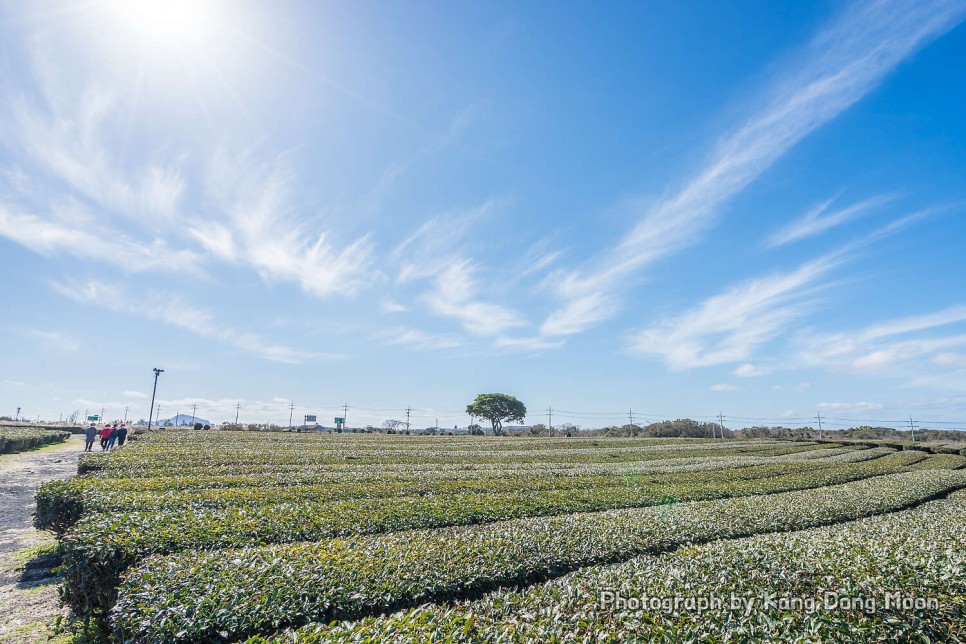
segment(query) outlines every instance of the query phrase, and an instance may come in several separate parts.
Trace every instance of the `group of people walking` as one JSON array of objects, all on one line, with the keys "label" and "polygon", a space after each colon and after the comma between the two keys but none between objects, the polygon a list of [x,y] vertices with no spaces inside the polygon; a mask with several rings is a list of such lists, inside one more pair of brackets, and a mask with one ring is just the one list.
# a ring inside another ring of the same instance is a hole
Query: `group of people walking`
[{"label": "group of people walking", "polygon": [[102,451],[109,451],[115,448],[115,445],[119,447],[124,445],[127,437],[128,431],[125,423],[105,424],[101,430],[98,430],[94,422],[85,431],[85,451],[92,451],[94,442],[99,437]]}]

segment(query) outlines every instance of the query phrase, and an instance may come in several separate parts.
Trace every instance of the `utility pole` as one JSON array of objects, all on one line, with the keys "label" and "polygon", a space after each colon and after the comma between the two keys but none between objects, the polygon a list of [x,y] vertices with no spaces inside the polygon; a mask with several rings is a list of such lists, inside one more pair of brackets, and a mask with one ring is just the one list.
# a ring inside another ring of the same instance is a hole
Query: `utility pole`
[{"label": "utility pole", "polygon": [[290,411],[289,426],[290,431],[292,427],[292,417],[294,409],[294,402],[290,402]]},{"label": "utility pole", "polygon": [[632,434],[634,430],[633,431],[634,424],[633,417],[633,413],[632,409],[629,409],[628,417],[629,419],[629,423],[628,430],[629,434]]},{"label": "utility pole", "polygon": [[552,421],[552,406],[548,406],[548,411],[547,409],[548,417],[548,437],[552,437],[553,428]]},{"label": "utility pole", "polygon": [[343,423],[342,424],[344,432],[347,428],[348,430],[347,419],[347,415],[348,405],[346,402],[344,405]]},{"label": "utility pole", "polygon": [[819,435],[820,441],[823,437],[823,434],[822,421],[821,417],[820,412],[817,412],[817,418],[819,429]]},{"label": "utility pole", "polygon": [[195,403],[197,402],[193,403],[192,412],[192,417],[191,424],[192,428],[194,428],[195,422],[197,403]]},{"label": "utility pole", "polygon": [[239,417],[240,406],[240,402],[236,404],[236,415],[235,422],[236,428],[237,428]]},{"label": "utility pole", "polygon": [[916,442],[915,435],[915,425],[912,417],[910,414],[909,421],[910,429],[912,436],[912,442]]},{"label": "utility pole", "polygon": [[411,406],[408,406],[406,410],[406,428],[407,434],[409,433],[410,429],[410,422]]},{"label": "utility pole", "polygon": [[157,406],[156,416],[155,417],[158,422],[160,422],[161,409],[162,409],[160,402]]},{"label": "utility pole", "polygon": [[102,407],[100,416],[102,421],[103,421],[104,417],[104,408]]},{"label": "utility pole", "polygon": [[126,406],[125,409],[124,421],[122,421],[126,424],[128,418],[129,406]]},{"label": "utility pole", "polygon": [[719,428],[721,435],[721,439],[724,440],[724,436],[723,432],[724,428],[723,423],[723,416],[721,412],[719,410]]},{"label": "utility pole", "polygon": [[152,415],[154,408],[155,399],[158,377],[165,370],[157,368],[153,369],[155,375],[153,391],[152,392],[151,407],[149,411],[149,416],[148,431],[151,427]]}]

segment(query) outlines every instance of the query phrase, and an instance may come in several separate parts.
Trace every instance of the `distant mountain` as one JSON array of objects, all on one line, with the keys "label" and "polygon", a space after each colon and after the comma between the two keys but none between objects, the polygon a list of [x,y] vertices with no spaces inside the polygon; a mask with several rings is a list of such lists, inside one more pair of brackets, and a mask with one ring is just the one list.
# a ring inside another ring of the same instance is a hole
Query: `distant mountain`
[{"label": "distant mountain", "polygon": [[191,427],[193,423],[200,423],[203,425],[211,425],[211,421],[200,417],[193,417],[190,415],[180,414],[167,419],[158,419],[155,424],[159,426]]}]

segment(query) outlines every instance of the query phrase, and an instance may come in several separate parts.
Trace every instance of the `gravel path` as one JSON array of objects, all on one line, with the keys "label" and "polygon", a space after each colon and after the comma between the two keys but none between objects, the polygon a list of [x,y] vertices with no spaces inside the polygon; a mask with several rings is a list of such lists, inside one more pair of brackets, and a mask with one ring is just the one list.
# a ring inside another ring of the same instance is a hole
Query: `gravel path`
[{"label": "gravel path", "polygon": [[56,583],[60,579],[50,573],[50,568],[57,563],[50,555],[57,542],[49,533],[37,531],[32,525],[35,492],[42,483],[50,480],[67,478],[76,473],[77,457],[83,450],[83,437],[73,436],[64,442],[21,454],[0,455],[0,643],[48,642],[57,637],[52,631],[52,625],[57,616],[65,614],[57,599]]},{"label": "gravel path", "polygon": [[23,547],[20,536],[25,530],[32,529],[32,514],[34,510],[34,496],[41,483],[52,480],[67,478],[76,473],[78,454],[83,451],[83,442],[80,436],[73,436],[62,443],[23,453],[0,456],[0,554],[17,550]]}]

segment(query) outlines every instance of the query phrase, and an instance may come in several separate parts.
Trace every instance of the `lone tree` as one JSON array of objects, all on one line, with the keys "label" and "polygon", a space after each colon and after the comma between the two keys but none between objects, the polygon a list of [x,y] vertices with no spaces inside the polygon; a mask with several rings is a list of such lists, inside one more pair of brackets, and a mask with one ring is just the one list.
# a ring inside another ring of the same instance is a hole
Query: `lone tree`
[{"label": "lone tree", "polygon": [[472,416],[482,418],[490,421],[495,436],[503,435],[502,428],[503,422],[517,421],[522,422],[526,415],[526,407],[521,401],[510,395],[499,393],[479,394],[473,402],[466,407],[466,413]]}]

